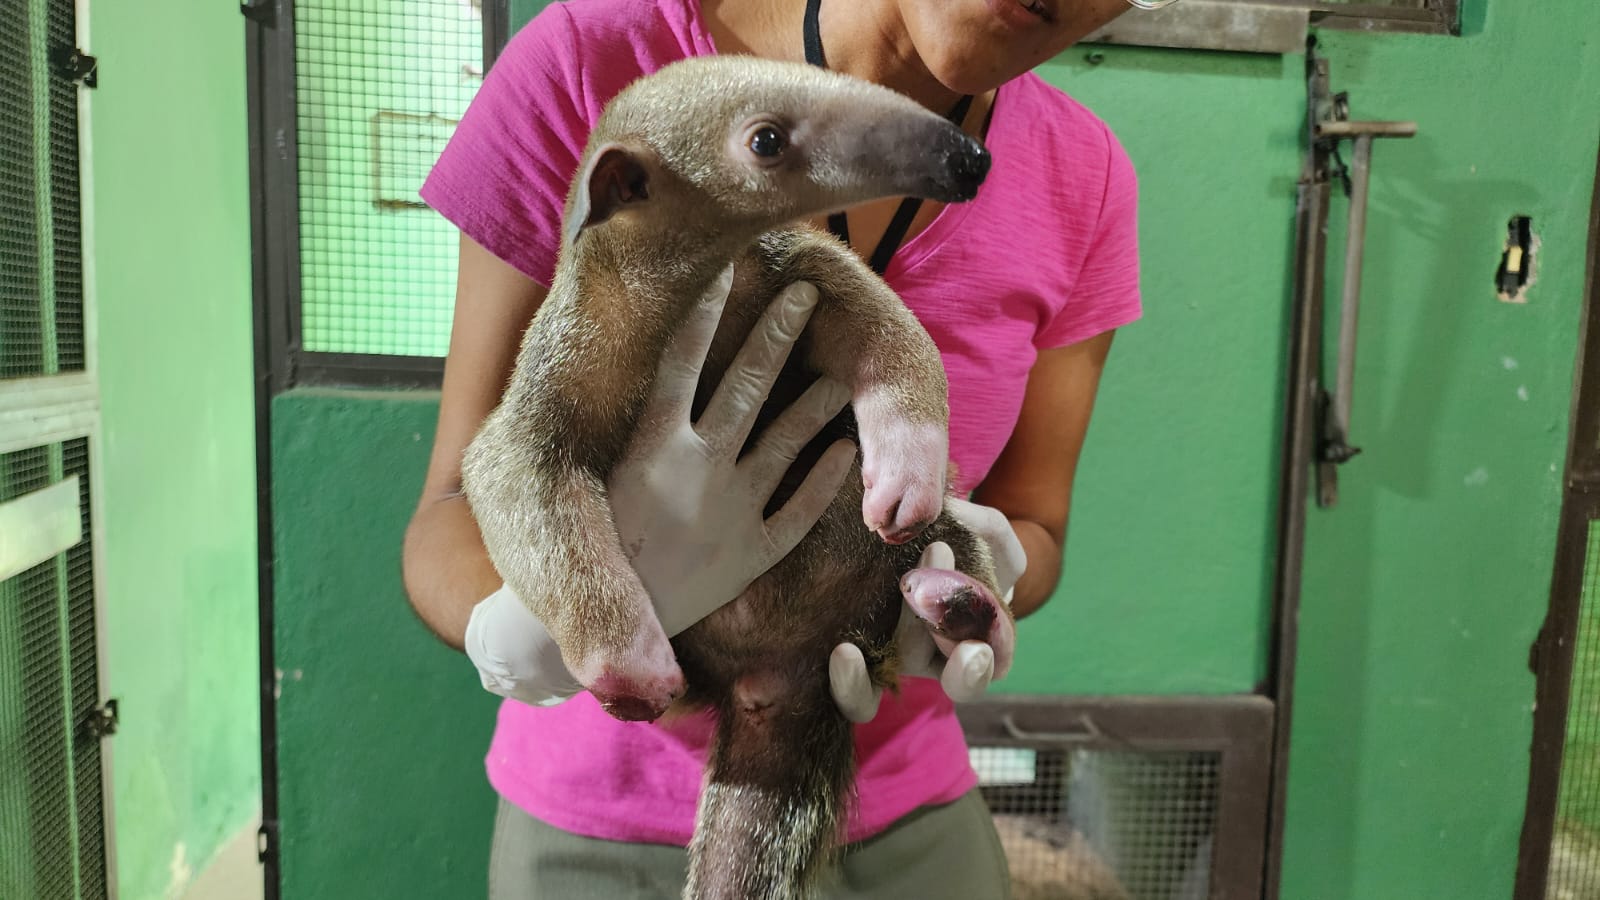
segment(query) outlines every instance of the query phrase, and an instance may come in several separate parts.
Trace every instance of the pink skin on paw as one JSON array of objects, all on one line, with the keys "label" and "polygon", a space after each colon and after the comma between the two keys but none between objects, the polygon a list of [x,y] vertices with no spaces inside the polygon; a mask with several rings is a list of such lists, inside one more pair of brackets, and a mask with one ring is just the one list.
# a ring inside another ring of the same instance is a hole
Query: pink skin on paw
[{"label": "pink skin on paw", "polygon": [[1010,668],[1015,645],[1015,623],[989,588],[962,572],[943,569],[922,568],[913,570],[902,577],[899,588],[914,613],[930,625],[930,631],[941,652],[949,656],[961,641],[978,640],[989,644],[994,654],[994,678],[1003,677]]},{"label": "pink skin on paw", "polygon": [[608,714],[622,721],[653,721],[665,713],[673,701],[683,694],[685,685],[681,671],[675,673],[675,678],[655,679],[640,681],[606,669],[588,688]]},{"label": "pink skin on paw", "polygon": [[652,721],[660,717],[685,690],[685,680],[666,635],[653,615],[641,621],[639,630],[630,646],[621,652],[599,651],[573,669],[573,674],[613,717],[626,721]]},{"label": "pink skin on paw", "polygon": [[874,413],[874,407],[886,410],[883,404],[868,403],[855,405],[863,461],[863,520],[868,527],[889,544],[902,544],[919,534],[938,517],[943,507],[948,459],[948,435],[943,425],[908,423],[890,410],[885,414]]}]

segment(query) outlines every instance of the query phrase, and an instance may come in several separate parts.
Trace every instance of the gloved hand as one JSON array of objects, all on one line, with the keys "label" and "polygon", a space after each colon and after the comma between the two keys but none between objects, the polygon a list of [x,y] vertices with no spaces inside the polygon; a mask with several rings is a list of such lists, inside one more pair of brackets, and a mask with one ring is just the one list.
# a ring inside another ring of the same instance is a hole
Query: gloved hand
[{"label": "gloved hand", "polygon": [[[740,459],[738,455],[773,384],[818,300],[814,287],[801,281],[782,291],[757,323],[696,423],[689,418],[698,379],[733,280],[730,266],[696,304],[662,356],[652,393],[631,444],[608,480],[608,493],[620,540],[668,635],[676,635],[735,597],[803,539],[837,493],[855,458],[854,444],[841,440],[827,450],[789,501],[769,518],[762,511],[796,455],[850,400],[847,387],[822,378],[767,427],[753,448]],[[554,704],[581,691],[543,625],[506,586],[474,607],[464,643],[486,690],[533,705]]]},{"label": "gloved hand", "polygon": [[477,668],[484,688],[494,694],[535,706],[547,706],[559,703],[584,690],[564,664],[558,647],[543,625],[509,586],[504,585],[473,608],[467,625],[464,648],[469,658]]},{"label": "gloved hand", "polygon": [[772,385],[818,300],[814,286],[801,281],[779,293],[729,368],[698,421],[690,422],[690,409],[706,352],[712,341],[731,282],[731,267],[710,289],[664,355],[652,397],[629,450],[608,481],[611,504],[624,549],[654,605],[666,634],[673,637],[732,599],[786,555],[806,535],[837,494],[856,457],[853,442],[840,440],[827,450],[785,506],[766,519],[762,511],[798,453],[850,400],[849,388],[828,378],[820,379],[766,428],[744,458],[738,457]]},{"label": "gloved hand", "polygon": [[[980,698],[997,675],[1002,677],[1009,670],[1015,632],[1005,630],[996,645],[974,640],[955,642],[935,634],[929,625],[904,602],[896,635],[903,676],[937,678],[952,701],[967,702]],[[989,545],[1002,601],[1009,605],[1015,585],[1026,567],[1026,553],[1005,515],[998,510],[952,497],[946,501],[946,509]],[[883,690],[871,683],[862,651],[852,643],[837,644],[829,660],[830,687],[835,701],[847,718],[856,723],[866,723],[876,715]],[[917,568],[954,569],[954,554],[946,543],[933,543],[924,551]]]}]

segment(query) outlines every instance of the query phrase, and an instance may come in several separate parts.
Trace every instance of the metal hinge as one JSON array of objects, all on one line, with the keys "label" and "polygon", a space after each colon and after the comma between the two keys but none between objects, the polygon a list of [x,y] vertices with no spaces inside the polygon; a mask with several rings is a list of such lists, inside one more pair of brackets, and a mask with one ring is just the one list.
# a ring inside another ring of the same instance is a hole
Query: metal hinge
[{"label": "metal hinge", "polygon": [[80,82],[90,88],[96,88],[98,83],[97,69],[98,59],[75,47],[58,47],[52,54],[52,62],[59,76],[68,80]]},{"label": "metal hinge", "polygon": [[90,712],[84,723],[84,729],[93,738],[104,738],[115,734],[119,724],[118,701],[114,698],[106,701],[104,705],[97,707]]},{"label": "metal hinge", "polygon": [[258,861],[264,864],[272,863],[276,861],[278,853],[278,820],[264,820],[258,829]]},{"label": "metal hinge", "polygon": [[264,25],[268,25],[272,23],[274,12],[274,0],[241,0],[240,7],[241,14],[250,19]]}]

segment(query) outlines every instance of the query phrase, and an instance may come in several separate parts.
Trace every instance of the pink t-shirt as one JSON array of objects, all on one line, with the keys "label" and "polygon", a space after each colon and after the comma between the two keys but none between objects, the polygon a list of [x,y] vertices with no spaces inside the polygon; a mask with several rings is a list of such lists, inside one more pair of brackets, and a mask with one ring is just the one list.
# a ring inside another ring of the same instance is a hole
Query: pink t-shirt
[{"label": "pink t-shirt", "polygon": [[[885,274],[938,344],[950,379],[951,454],[964,492],[985,477],[1012,433],[1037,351],[1069,345],[1131,322],[1139,316],[1135,173],[1108,127],[1085,108],[1030,73],[1000,88],[985,141],[994,156],[991,171],[975,202],[945,207],[926,230],[904,242]],[[569,0],[551,5],[514,37],[489,74],[422,190],[423,199],[476,241],[541,284],[549,284],[557,257],[562,204],[588,134],[606,102],[634,79],[681,58],[716,52],[696,0]],[[581,694],[558,706],[537,709],[509,700],[502,705],[486,763],[489,780],[504,798],[549,824],[578,834],[616,840],[686,845],[691,835],[712,719],[710,712],[668,725],[620,722],[603,712],[589,694]],[[874,721],[856,728],[858,802],[846,827],[852,842],[877,833],[920,806],[954,800],[977,784],[954,708],[935,681],[908,678],[899,696],[887,695]]]}]

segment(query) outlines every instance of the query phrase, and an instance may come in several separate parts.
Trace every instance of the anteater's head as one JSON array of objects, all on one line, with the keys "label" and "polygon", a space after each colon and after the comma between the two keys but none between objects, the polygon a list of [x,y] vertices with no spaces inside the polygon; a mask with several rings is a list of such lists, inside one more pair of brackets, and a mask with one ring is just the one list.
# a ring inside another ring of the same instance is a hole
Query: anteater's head
[{"label": "anteater's head", "polygon": [[991,163],[985,148],[942,117],[894,91],[808,65],[736,56],[709,56],[680,61],[635,82],[610,102],[590,137],[567,206],[565,236],[570,242],[594,227],[694,230],[742,240],[789,222],[884,197],[915,196],[949,203],[972,200]]}]

